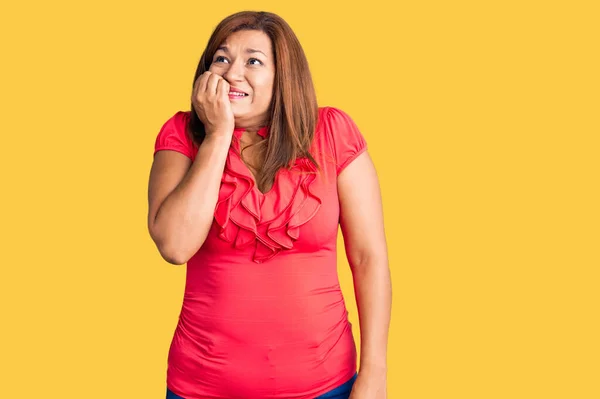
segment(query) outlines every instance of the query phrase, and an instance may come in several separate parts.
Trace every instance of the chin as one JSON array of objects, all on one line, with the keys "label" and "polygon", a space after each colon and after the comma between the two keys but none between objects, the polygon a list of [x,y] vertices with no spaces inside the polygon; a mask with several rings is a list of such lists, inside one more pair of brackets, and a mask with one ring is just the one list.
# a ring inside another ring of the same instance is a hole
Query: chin
[{"label": "chin", "polygon": [[233,107],[233,114],[235,119],[238,119],[243,118],[248,116],[249,115],[245,112],[236,111],[235,107],[234,109]]}]

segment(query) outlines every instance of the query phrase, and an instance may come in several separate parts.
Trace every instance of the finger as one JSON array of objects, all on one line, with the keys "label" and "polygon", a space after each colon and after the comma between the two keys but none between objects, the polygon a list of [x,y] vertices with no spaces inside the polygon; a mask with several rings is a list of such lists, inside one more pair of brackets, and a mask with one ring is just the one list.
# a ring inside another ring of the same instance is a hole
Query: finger
[{"label": "finger", "polygon": [[208,71],[206,71],[199,77],[198,82],[198,93],[202,93],[207,90],[206,89],[207,84],[208,80],[212,74],[212,72]]},{"label": "finger", "polygon": [[206,90],[206,94],[210,96],[216,96],[217,91],[217,87],[220,80],[222,80],[222,77],[216,74],[211,74],[211,75],[208,79]]},{"label": "finger", "polygon": [[195,94],[205,93],[206,89],[206,88],[208,80],[212,73],[210,71],[206,71],[197,78],[194,89]]},{"label": "finger", "polygon": [[221,97],[223,99],[228,99],[229,92],[230,90],[230,86],[228,82],[224,79],[220,79],[218,84],[217,91],[217,96]]}]

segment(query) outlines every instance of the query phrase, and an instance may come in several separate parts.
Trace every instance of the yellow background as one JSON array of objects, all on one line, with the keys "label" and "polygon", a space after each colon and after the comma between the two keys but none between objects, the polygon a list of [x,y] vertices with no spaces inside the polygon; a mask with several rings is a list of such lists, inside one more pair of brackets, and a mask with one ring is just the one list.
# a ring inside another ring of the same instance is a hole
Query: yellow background
[{"label": "yellow background", "polygon": [[[354,4],[340,1],[233,1],[111,2],[16,2],[2,5],[1,142],[1,272],[2,334],[0,352],[1,398],[164,398],[166,357],[182,301],[185,269],[163,262],[146,230],[147,182],[155,137],[163,122],[178,110],[188,109],[194,70],[211,31],[224,16],[243,9],[268,10],[284,16],[298,35],[309,58],[321,105],[332,105],[349,112],[366,136],[381,179],[394,290],[393,318],[389,349],[389,399],[460,398],[600,398],[599,295],[600,240],[599,225],[599,13],[592,1],[417,1],[396,3],[373,0]],[[357,320],[350,275],[340,246],[340,276],[353,323]]]}]

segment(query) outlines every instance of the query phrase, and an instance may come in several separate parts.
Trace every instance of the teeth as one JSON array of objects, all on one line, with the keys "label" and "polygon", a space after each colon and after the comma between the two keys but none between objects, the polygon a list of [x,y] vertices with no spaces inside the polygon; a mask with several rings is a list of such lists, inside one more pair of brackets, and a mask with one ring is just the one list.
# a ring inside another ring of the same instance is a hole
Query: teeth
[{"label": "teeth", "polygon": [[230,92],[229,95],[233,95],[243,97],[241,96],[245,96],[245,93],[234,92]]}]

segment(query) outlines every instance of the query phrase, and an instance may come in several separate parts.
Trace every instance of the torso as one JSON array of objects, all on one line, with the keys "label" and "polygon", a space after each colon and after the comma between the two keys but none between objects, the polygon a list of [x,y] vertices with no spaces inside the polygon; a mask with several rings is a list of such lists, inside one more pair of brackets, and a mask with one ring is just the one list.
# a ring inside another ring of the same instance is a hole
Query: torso
[{"label": "torso", "polygon": [[[299,159],[292,170],[282,170],[265,193],[252,186],[256,178],[231,147],[227,158],[213,224],[204,245],[187,263],[185,293],[178,324],[169,350],[167,378],[168,387],[177,394],[188,399],[242,398],[247,399],[311,399],[330,390],[351,378],[356,371],[356,348],[337,274],[337,239],[339,223],[339,209],[336,172],[322,126],[317,132],[311,153],[322,168],[321,174],[315,174],[306,159]],[[243,153],[252,162],[261,161],[251,149]]]}]

